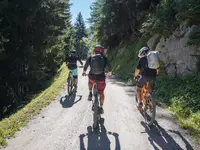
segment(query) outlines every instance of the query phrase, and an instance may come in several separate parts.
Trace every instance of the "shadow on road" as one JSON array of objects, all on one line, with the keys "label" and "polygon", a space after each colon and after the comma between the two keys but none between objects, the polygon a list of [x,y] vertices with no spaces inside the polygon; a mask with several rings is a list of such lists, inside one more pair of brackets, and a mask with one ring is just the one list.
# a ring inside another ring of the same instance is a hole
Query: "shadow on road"
[{"label": "shadow on road", "polygon": [[[111,150],[110,143],[111,145],[110,139],[109,141],[108,135],[111,135],[115,137],[115,150],[121,150],[121,148],[119,140],[119,135],[116,133],[111,132],[107,131],[104,125],[101,126],[101,132],[100,130],[96,131],[93,131],[91,126],[88,127],[87,130],[88,128],[88,133],[84,134],[82,134],[79,136],[80,140],[80,150]],[[84,139],[87,135],[88,141],[88,148],[86,148],[84,143]]]},{"label": "shadow on road", "polygon": [[[68,95],[61,97],[60,101],[60,105],[61,104],[63,108],[67,108],[71,107],[82,99],[82,95],[81,95],[71,94],[73,95]],[[76,98],[79,97],[79,98],[77,101]]]},{"label": "shadow on road", "polygon": [[[159,150],[161,147],[164,150],[183,150],[177,142],[176,144],[176,142],[171,135],[169,135],[165,129],[163,129],[155,120],[155,124],[151,127],[152,128],[148,127],[142,120],[141,124],[145,129],[146,133],[149,135],[148,139],[151,144],[154,148],[155,150]],[[172,132],[178,134],[182,140],[185,144],[186,149],[189,150],[193,150],[193,149],[190,143],[182,136],[180,132],[171,130],[167,131],[170,132]],[[159,147],[156,146],[158,145]]]}]

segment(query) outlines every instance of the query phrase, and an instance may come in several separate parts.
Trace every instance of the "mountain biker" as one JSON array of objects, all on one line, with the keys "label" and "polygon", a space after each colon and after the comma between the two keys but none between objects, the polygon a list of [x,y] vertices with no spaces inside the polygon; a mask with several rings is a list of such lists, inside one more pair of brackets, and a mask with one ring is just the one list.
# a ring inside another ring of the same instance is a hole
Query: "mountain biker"
[{"label": "mountain biker", "polygon": [[78,79],[78,74],[77,65],[77,61],[79,61],[82,66],[83,64],[83,63],[80,58],[77,54],[75,50],[71,51],[71,57],[70,55],[67,59],[66,57],[66,61],[69,63],[67,65],[69,70],[71,71],[73,76],[75,80],[74,86],[76,90],[77,89]]},{"label": "mountain biker", "polygon": [[[104,48],[102,46],[98,45],[94,48],[94,55],[89,57],[86,62],[83,71],[83,75],[86,75],[86,71],[88,67],[89,66],[90,66],[89,79],[88,85],[89,87],[89,93],[88,100],[92,100],[92,89],[94,81],[98,81],[97,84],[98,94],[99,92],[100,98],[100,113],[102,114],[104,113],[103,106],[105,97],[104,94],[104,90],[106,86],[105,79],[105,70],[107,65],[109,67],[108,61],[107,57],[103,54],[104,52]],[[110,71],[108,74],[108,77],[111,76],[112,73]]]},{"label": "mountain biker", "polygon": [[160,68],[154,69],[150,69],[148,66],[147,54],[151,51],[150,50],[148,47],[142,47],[139,51],[138,57],[140,58],[137,66],[135,70],[135,78],[140,74],[138,73],[142,72],[141,75],[142,75],[139,79],[137,83],[136,87],[138,102],[138,108],[141,108],[143,104],[142,103],[142,102],[144,98],[142,95],[142,87],[146,84],[144,83],[149,82],[148,90],[151,95],[152,93],[152,91],[153,85],[157,75],[159,74],[160,70]]}]

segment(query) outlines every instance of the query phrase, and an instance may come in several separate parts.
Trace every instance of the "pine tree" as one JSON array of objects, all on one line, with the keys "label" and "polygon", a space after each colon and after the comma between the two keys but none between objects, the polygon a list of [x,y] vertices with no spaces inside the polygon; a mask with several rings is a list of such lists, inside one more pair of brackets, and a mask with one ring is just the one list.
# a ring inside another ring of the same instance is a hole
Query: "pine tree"
[{"label": "pine tree", "polygon": [[87,38],[88,35],[87,34],[84,20],[81,13],[79,13],[76,19],[76,22],[74,26],[75,33],[74,37],[75,41],[74,46],[78,54],[79,55],[83,58],[86,58],[87,56],[88,49],[84,42],[83,38]]},{"label": "pine tree", "polygon": [[18,0],[12,1],[4,0],[0,2],[0,73],[0,95],[1,99],[0,108],[0,113],[1,115],[8,106],[13,109],[24,103],[26,103],[28,95],[33,94],[42,89],[45,88],[47,81],[53,77],[64,60],[65,59],[65,55],[72,45],[71,32],[72,26],[70,20],[70,7],[69,0],[64,1],[60,0]]}]

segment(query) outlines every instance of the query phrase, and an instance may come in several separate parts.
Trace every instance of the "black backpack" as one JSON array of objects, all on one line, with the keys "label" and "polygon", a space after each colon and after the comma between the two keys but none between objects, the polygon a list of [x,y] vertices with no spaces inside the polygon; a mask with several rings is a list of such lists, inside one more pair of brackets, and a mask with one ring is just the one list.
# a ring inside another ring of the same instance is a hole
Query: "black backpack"
[{"label": "black backpack", "polygon": [[95,75],[99,75],[104,74],[105,60],[104,56],[99,54],[99,55],[92,56],[91,59],[91,67],[90,65],[91,69],[91,74]]}]

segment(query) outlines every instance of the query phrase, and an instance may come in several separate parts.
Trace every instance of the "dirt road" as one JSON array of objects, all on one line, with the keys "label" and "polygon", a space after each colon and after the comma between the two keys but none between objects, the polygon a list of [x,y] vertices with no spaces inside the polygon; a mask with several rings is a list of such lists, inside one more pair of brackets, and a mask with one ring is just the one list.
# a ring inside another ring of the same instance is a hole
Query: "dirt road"
[{"label": "dirt road", "polygon": [[21,129],[21,131],[17,133],[15,138],[9,140],[8,145],[4,150],[85,150],[83,149],[96,150],[100,149],[103,150],[157,150],[161,149],[168,150],[179,150],[183,149],[185,150],[198,149],[192,141],[187,138],[185,131],[181,130],[167,111],[161,108],[157,107],[157,117],[156,115],[157,124],[150,129],[145,125],[144,120],[135,107],[134,96],[134,87],[126,85],[113,78],[107,80],[107,87],[105,91],[106,98],[105,102],[103,119],[105,117],[105,123],[102,128],[102,132],[98,133],[91,131],[92,119],[91,103],[87,99],[88,94],[87,81],[87,77],[80,77],[78,90],[76,95],[71,97],[67,97],[67,89],[63,89],[60,96],[46,108],[25,127]]}]

